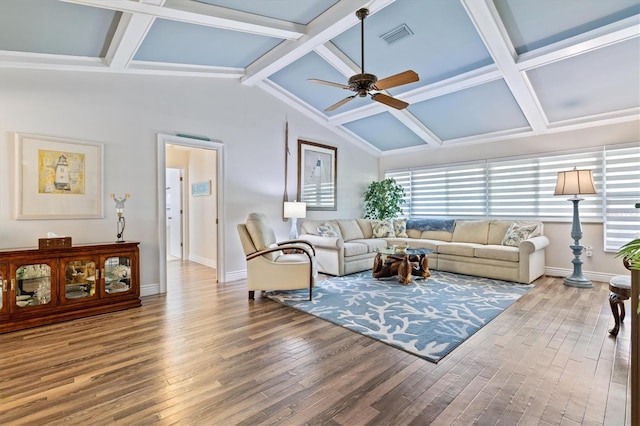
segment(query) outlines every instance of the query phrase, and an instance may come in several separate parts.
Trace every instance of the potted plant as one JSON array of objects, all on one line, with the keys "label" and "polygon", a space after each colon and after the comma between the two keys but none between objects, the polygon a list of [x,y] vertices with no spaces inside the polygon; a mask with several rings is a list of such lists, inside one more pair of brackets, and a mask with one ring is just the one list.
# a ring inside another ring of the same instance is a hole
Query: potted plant
[{"label": "potted plant", "polygon": [[387,219],[392,219],[398,216],[402,211],[401,205],[403,204],[405,195],[404,188],[398,184],[393,178],[387,178],[379,182],[374,181],[369,186],[367,190],[364,194],[365,208],[365,218],[382,220]]}]

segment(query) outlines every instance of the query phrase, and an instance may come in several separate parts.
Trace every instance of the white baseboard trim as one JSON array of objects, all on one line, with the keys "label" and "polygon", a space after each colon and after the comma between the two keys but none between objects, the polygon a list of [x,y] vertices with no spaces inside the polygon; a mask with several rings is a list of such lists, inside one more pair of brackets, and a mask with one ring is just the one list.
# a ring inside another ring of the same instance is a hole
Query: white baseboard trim
[{"label": "white baseboard trim", "polygon": [[[592,281],[604,282],[608,284],[611,279],[618,274],[610,274],[583,270],[583,275],[588,279]],[[573,269],[561,268],[545,267],[545,275],[555,277],[560,277],[564,278],[569,276],[573,273]]]},{"label": "white baseboard trim", "polygon": [[158,283],[154,283],[150,284],[147,284],[141,285],[140,292],[141,296],[146,296],[155,295],[160,293],[160,284]]},{"label": "white baseboard trim", "polygon": [[189,254],[189,260],[198,263],[212,268],[217,269],[217,263],[215,259],[210,259],[202,257],[195,255]]},{"label": "white baseboard trim", "polygon": [[248,278],[247,277],[247,273],[246,269],[243,270],[227,272],[225,278],[224,282],[228,282],[235,281]]}]

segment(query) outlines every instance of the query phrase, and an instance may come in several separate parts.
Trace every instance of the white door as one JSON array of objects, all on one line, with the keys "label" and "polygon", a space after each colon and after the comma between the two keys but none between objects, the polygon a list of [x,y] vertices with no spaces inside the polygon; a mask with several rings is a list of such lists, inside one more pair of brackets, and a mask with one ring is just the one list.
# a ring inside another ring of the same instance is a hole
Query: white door
[{"label": "white door", "polygon": [[182,169],[166,168],[166,199],[167,237],[167,255],[168,259],[182,259],[183,255],[183,241],[182,218],[183,214],[182,195]]}]

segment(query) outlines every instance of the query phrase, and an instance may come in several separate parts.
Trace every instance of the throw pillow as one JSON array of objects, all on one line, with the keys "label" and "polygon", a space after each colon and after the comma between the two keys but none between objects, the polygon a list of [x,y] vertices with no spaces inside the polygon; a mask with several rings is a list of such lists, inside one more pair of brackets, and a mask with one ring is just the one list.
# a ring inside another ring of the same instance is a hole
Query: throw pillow
[{"label": "throw pillow", "polygon": [[322,225],[318,226],[317,230],[320,236],[327,237],[335,238],[339,238],[340,236],[339,231],[336,230],[336,226],[328,222],[327,222]]},{"label": "throw pillow", "polygon": [[408,219],[404,218],[406,219],[394,219],[393,221],[395,237],[399,237],[406,238],[408,237],[407,232],[406,224]]},{"label": "throw pillow", "polygon": [[526,240],[532,232],[536,229],[537,225],[535,224],[524,225],[516,222],[513,222],[507,231],[502,241],[502,245],[511,246],[518,246],[520,242]]},{"label": "throw pillow", "polygon": [[394,228],[392,222],[388,220],[372,220],[373,238],[378,238],[395,237]]}]

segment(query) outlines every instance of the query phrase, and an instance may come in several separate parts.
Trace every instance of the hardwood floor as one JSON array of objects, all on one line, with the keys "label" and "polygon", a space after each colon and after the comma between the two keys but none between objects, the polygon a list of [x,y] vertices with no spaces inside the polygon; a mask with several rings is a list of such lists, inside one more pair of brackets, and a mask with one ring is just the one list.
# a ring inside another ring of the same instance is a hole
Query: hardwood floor
[{"label": "hardwood floor", "polygon": [[257,293],[255,302],[248,301],[244,282],[215,284],[215,270],[190,262],[172,262],[168,272],[171,283],[168,296],[146,296],[140,308],[0,335],[0,425],[92,425],[115,424],[205,425],[308,424],[347,425],[463,425],[472,424],[573,425],[628,425],[630,403],[628,399],[630,324],[625,321],[616,340],[606,331],[613,326],[606,283],[595,283],[594,289],[577,289],[564,286],[559,278],[541,278],[535,288],[436,365],[322,320],[275,303]]}]

